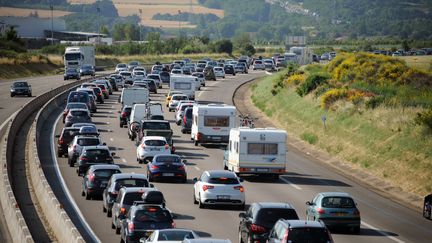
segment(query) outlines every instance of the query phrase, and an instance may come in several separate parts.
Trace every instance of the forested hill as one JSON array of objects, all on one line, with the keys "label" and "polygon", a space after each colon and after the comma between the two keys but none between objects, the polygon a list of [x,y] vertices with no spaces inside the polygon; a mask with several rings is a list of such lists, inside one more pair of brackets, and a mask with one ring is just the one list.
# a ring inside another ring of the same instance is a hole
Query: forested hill
[{"label": "forested hill", "polygon": [[419,39],[432,39],[432,0],[426,0],[296,0],[198,0],[202,4],[211,8],[217,8],[225,10],[225,18],[214,24],[214,28],[224,37],[230,37],[236,31],[258,32],[257,38],[268,39],[280,39],[284,36],[303,33],[322,39],[329,39],[341,37],[355,38],[377,36]]}]

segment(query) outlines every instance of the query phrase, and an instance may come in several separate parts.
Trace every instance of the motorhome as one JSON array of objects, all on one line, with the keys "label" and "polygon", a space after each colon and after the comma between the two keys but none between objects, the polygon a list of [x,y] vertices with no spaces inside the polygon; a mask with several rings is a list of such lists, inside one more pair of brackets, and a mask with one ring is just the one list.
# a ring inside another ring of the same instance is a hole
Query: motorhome
[{"label": "motorhome", "polygon": [[135,104],[144,104],[148,102],[149,102],[149,93],[148,89],[144,88],[124,88],[121,95],[120,102],[123,106],[127,105],[128,106],[132,106]]},{"label": "motorhome", "polygon": [[239,127],[230,130],[228,146],[224,156],[223,165],[225,170],[229,170],[239,174],[264,175],[273,176],[274,179],[278,179],[281,174],[285,173],[286,169],[286,143],[287,135],[286,131],[273,128],[259,128]]},{"label": "motorhome", "polygon": [[187,95],[190,100],[194,100],[195,96],[196,86],[199,82],[197,77],[188,75],[172,75],[170,78],[170,90],[173,90],[180,91],[184,94]]},{"label": "motorhome", "polygon": [[196,146],[199,144],[212,143],[228,143],[230,129],[236,127],[236,109],[234,106],[223,104],[209,104],[205,105],[197,105],[193,107],[192,117],[193,116],[191,131],[191,138]]}]

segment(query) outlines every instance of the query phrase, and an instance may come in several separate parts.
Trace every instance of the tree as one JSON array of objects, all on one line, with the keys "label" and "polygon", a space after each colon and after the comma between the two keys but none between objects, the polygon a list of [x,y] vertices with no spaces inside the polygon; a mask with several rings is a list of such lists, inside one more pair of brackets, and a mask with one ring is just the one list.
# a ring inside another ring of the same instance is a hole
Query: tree
[{"label": "tree", "polygon": [[252,44],[248,43],[248,44],[244,46],[242,53],[249,56],[253,56],[256,52],[255,48],[254,47]]},{"label": "tree", "polygon": [[109,36],[110,34],[108,27],[105,25],[104,24],[101,28],[100,32],[101,34],[105,34],[105,35]]},{"label": "tree", "polygon": [[404,51],[409,51],[411,49],[407,40],[404,40],[402,43],[402,47]]},{"label": "tree", "polygon": [[230,55],[232,54],[233,48],[233,44],[230,40],[226,39],[222,39],[224,40],[220,40],[215,43],[215,52],[220,53],[224,52]]}]

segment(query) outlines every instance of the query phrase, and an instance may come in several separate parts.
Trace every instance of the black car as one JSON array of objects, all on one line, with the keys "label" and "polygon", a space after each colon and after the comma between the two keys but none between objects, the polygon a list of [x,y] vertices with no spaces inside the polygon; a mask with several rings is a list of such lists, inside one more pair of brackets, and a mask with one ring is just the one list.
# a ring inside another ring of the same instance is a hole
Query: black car
[{"label": "black car", "polygon": [[240,242],[266,242],[270,231],[279,219],[285,219],[298,220],[299,218],[295,210],[291,204],[285,203],[273,203],[270,202],[266,203],[254,203],[251,205],[246,213],[239,213],[240,220],[239,229],[239,234]]},{"label": "black car", "polygon": [[130,106],[124,106],[121,111],[119,118],[120,129],[121,128],[129,123],[128,122],[132,109],[132,107]]},{"label": "black car", "polygon": [[329,231],[326,227],[322,221],[316,221],[294,220],[289,220],[279,219],[269,234],[267,242],[272,243],[281,242],[281,238],[286,242],[303,242],[326,243],[333,243],[333,240]]},{"label": "black car", "polygon": [[225,74],[232,74],[234,77],[236,74],[234,68],[234,66],[229,64],[227,65],[225,65],[224,68]]},{"label": "black car", "polygon": [[81,78],[81,76],[78,70],[76,69],[72,69],[73,68],[69,69],[66,69],[65,73],[64,74],[64,80],[75,79],[80,80]]},{"label": "black car", "polygon": [[166,71],[162,71],[158,74],[160,75],[160,80],[161,78],[162,83],[168,84],[169,86],[170,80],[170,73]]},{"label": "black car", "polygon": [[211,80],[216,81],[216,77],[212,66],[206,66],[203,71],[204,73],[205,80]]},{"label": "black car", "polygon": [[174,228],[175,226],[171,213],[160,205],[144,204],[139,204],[131,207],[125,219],[122,220],[120,233],[122,242],[138,242],[142,238],[147,238],[154,230],[161,229],[165,229]]},{"label": "black car", "polygon": [[83,76],[87,75],[94,76],[95,76],[95,70],[94,66],[93,66],[89,64],[85,64],[81,66],[80,71],[80,75]]},{"label": "black car", "polygon": [[13,97],[16,95],[26,95],[29,97],[33,96],[32,95],[32,92],[31,85],[24,81],[17,81],[12,84],[10,88],[10,96]]},{"label": "black car", "polygon": [[146,81],[148,85],[148,88],[149,92],[154,93],[156,94],[157,92],[157,87],[155,81],[151,79],[146,79],[143,81]]},{"label": "black car", "polygon": [[192,112],[193,108],[191,107],[187,107],[184,112],[184,114],[181,121],[181,131],[183,134],[192,132],[191,131],[192,121]]},{"label": "black car", "polygon": [[81,128],[71,127],[65,127],[64,129],[63,127],[61,134],[56,137],[58,137],[57,148],[57,153],[58,157],[62,157],[63,156],[67,157],[68,155],[68,148],[69,144],[73,141],[74,137],[79,133],[80,129]]},{"label": "black car", "polygon": [[82,196],[85,196],[86,200],[94,198],[100,198],[107,185],[110,178],[113,174],[117,174],[121,173],[120,167],[116,165],[91,165],[83,178],[82,191]]},{"label": "black car", "polygon": [[102,104],[104,103],[104,99],[105,99],[102,93],[102,90],[98,87],[92,87],[93,90],[96,95],[96,99],[98,103],[99,101],[99,103]]},{"label": "black car", "polygon": [[188,182],[187,181],[187,174],[185,169],[185,165],[182,161],[181,157],[178,155],[171,154],[169,155],[156,155],[151,162],[147,164],[147,176],[149,181],[153,181],[157,180],[159,181],[164,179],[171,180],[179,180],[184,183]]},{"label": "black car", "polygon": [[113,157],[116,153],[110,153],[110,152],[107,146],[87,146],[85,147],[84,147],[78,159],[77,160],[78,165],[77,174],[80,176],[87,172],[88,168],[92,165],[99,164],[113,164]]},{"label": "black car", "polygon": [[114,77],[110,77],[107,79],[111,85],[113,90],[116,91],[118,91],[117,83],[116,82],[116,78]]}]

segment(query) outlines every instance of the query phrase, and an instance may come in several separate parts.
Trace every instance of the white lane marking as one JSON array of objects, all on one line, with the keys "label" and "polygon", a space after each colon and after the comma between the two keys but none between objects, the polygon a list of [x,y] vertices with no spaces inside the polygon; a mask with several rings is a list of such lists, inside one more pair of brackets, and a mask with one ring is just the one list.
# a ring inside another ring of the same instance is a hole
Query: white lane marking
[{"label": "white lane marking", "polygon": [[88,223],[85,219],[83,215],[71,194],[61,173],[59,167],[57,157],[56,157],[54,141],[53,140],[55,131],[55,127],[58,123],[62,115],[60,115],[55,122],[53,127],[51,129],[50,144],[51,142],[51,155],[54,160],[54,165],[56,174],[60,181],[62,189],[66,194],[66,196],[79,217],[79,219],[85,227],[84,226],[85,229],[93,240],[97,242],[101,242]]},{"label": "white lane marking", "polygon": [[126,164],[127,163],[126,159],[122,158],[122,162]]},{"label": "white lane marking", "polygon": [[198,171],[202,170],[198,167],[196,166],[195,166],[193,167]]},{"label": "white lane marking", "polygon": [[114,138],[110,138],[110,141],[113,142],[114,140]]},{"label": "white lane marking", "polygon": [[106,125],[110,125],[110,122],[105,122]]},{"label": "white lane marking", "polygon": [[268,75],[272,75],[273,74],[267,71],[264,72]]},{"label": "white lane marking", "polygon": [[281,180],[293,187],[298,190],[302,190],[302,188],[294,184],[288,180],[284,178],[280,177]]},{"label": "white lane marking", "polygon": [[375,230],[376,232],[396,242],[401,243],[405,243],[405,242],[401,240],[396,238],[397,237],[392,236],[387,233],[382,231],[375,227],[363,221],[360,223],[368,228]]}]

